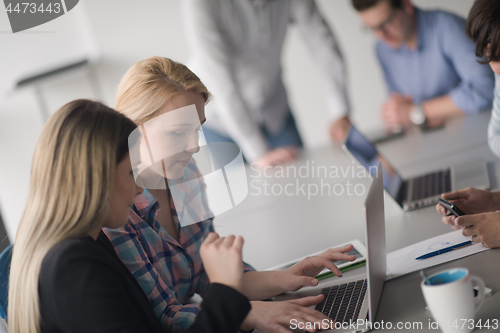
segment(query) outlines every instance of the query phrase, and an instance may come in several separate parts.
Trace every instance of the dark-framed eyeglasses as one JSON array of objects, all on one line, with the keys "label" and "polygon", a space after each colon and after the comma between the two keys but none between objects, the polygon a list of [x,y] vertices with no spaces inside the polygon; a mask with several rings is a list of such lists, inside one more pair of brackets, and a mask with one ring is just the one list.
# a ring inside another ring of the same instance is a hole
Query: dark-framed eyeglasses
[{"label": "dark-framed eyeglasses", "polygon": [[388,18],[378,25],[374,27],[370,27],[365,25],[362,26],[363,31],[367,32],[371,32],[374,33],[378,31],[386,31],[387,26],[391,24],[394,20],[398,13],[398,9],[392,8]]}]

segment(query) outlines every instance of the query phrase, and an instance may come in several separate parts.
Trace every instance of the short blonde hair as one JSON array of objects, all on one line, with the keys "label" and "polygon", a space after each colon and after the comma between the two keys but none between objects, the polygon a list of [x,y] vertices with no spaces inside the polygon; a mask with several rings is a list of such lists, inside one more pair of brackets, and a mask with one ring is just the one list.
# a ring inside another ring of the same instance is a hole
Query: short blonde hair
[{"label": "short blonde hair", "polygon": [[123,115],[100,103],[86,100],[76,100],[65,105],[53,114],[46,123],[38,140],[33,157],[29,193],[26,207],[22,216],[15,239],[9,283],[8,315],[9,333],[40,333],[40,306],[38,286],[42,263],[46,255],[55,245],[64,240],[84,237],[97,228],[101,227],[108,213],[114,184],[117,164],[128,155],[128,136],[137,126]]},{"label": "short blonde hair", "polygon": [[155,112],[159,109],[173,96],[180,93],[190,92],[199,93],[207,104],[211,97],[206,87],[196,75],[186,66],[167,58],[155,56],[141,61],[130,68],[121,79],[117,93],[115,105],[116,110],[124,114],[138,125],[140,125],[155,117]]}]

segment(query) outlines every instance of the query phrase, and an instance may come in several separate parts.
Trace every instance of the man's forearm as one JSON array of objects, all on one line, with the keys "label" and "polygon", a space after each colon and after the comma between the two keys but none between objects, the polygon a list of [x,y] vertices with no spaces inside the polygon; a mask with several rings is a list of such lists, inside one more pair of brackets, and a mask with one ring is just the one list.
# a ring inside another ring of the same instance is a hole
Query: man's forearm
[{"label": "man's forearm", "polygon": [[421,105],[425,113],[427,121],[430,123],[438,123],[450,117],[457,116],[462,116],[466,113],[458,107],[452,100],[449,95],[444,95],[423,102]]}]

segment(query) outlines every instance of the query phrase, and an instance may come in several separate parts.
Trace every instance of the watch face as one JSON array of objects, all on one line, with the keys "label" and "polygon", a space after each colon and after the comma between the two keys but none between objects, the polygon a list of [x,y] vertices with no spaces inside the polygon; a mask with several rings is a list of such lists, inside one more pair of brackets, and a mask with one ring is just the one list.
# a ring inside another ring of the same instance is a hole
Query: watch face
[{"label": "watch face", "polygon": [[423,110],[420,106],[414,106],[410,113],[410,119],[414,124],[419,125],[423,124],[425,121],[425,114]]}]

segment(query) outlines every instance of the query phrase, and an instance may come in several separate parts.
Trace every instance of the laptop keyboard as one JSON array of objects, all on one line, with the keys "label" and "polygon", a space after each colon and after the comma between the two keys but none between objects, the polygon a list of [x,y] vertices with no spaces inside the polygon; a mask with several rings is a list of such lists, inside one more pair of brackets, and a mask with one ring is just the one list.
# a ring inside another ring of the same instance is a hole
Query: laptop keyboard
[{"label": "laptop keyboard", "polygon": [[367,287],[367,280],[365,279],[344,284],[322,289],[321,293],[325,296],[324,300],[320,303],[316,305],[316,309],[324,314],[336,322],[340,323],[353,321],[357,320],[366,291]]},{"label": "laptop keyboard", "polygon": [[430,174],[425,175],[415,178],[413,182],[413,186],[412,201],[419,200],[425,198],[435,196],[447,192],[451,192],[451,174],[449,169],[445,171],[441,171]]}]

